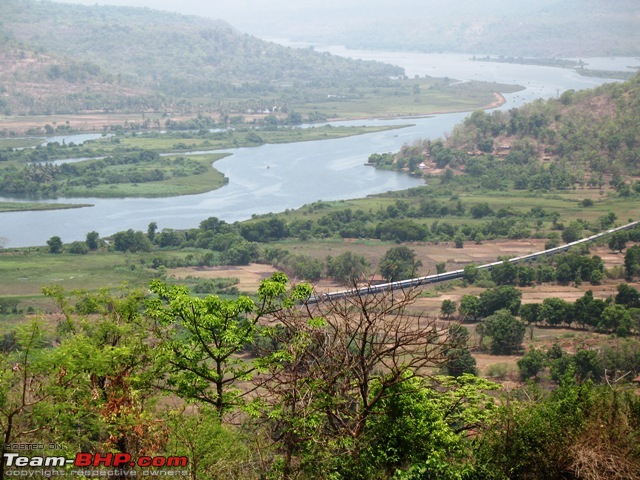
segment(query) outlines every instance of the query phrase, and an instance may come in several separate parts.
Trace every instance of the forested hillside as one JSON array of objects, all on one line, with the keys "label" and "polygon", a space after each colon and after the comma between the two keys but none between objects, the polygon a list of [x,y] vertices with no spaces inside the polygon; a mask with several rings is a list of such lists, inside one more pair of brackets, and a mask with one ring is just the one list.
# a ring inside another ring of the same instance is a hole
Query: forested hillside
[{"label": "forested hillside", "polygon": [[198,97],[210,102],[239,93],[257,95],[277,94],[288,87],[374,84],[403,73],[402,69],[374,62],[354,61],[312,51],[287,48],[243,34],[224,22],[135,8],[96,6],[89,7],[32,0],[4,0],[0,5],[0,60],[3,66],[0,76],[0,90],[4,95],[0,107],[18,112],[45,113],[56,109],[56,103],[47,99],[53,96],[62,97],[68,111],[97,109],[154,108],[182,97]]},{"label": "forested hillside", "polygon": [[[565,92],[556,99],[538,100],[519,108],[506,111],[476,111],[456,127],[446,140],[426,141],[419,145],[407,146],[397,154],[372,155],[369,162],[383,168],[406,169],[417,175],[436,169],[450,169],[445,178],[489,191],[526,190],[542,192],[586,187],[602,189],[603,185],[612,185],[620,196],[626,197],[639,190],[640,133],[637,127],[637,120],[640,116],[640,75],[626,82],[607,84],[595,89],[578,92],[572,90]],[[453,171],[467,175],[453,176]]]},{"label": "forested hillside", "polygon": [[540,173],[571,172],[574,178],[568,179],[561,175],[549,175],[543,183],[549,182],[558,188],[568,188],[575,184],[585,184],[597,186],[598,179],[605,175],[613,175],[618,187],[622,188],[621,175],[637,176],[640,157],[640,133],[637,122],[640,117],[640,75],[624,83],[607,84],[596,89],[579,92],[571,91],[564,92],[558,99],[545,101],[539,100],[523,107],[506,112],[496,111],[490,114],[477,111],[456,128],[448,143],[452,147],[469,151],[471,155],[460,160],[468,170],[477,170],[482,162],[503,161],[505,171],[512,170],[521,173],[515,180],[514,188],[537,188],[534,183]]}]

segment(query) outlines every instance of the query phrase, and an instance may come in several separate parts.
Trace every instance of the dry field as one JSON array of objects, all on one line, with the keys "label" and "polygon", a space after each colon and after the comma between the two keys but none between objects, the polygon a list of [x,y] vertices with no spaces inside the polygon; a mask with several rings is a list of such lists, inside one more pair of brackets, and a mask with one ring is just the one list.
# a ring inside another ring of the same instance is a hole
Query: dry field
[{"label": "dry field", "polygon": [[[499,256],[518,256],[544,249],[544,240],[527,239],[525,240],[501,240],[483,243],[479,245],[468,243],[460,250],[451,243],[428,244],[424,243],[409,245],[423,264],[418,275],[426,275],[435,273],[435,265],[444,261],[447,271],[458,270],[471,263],[480,264],[492,262]],[[246,266],[206,267],[194,267],[171,269],[168,273],[172,278],[181,279],[188,277],[207,278],[235,278],[239,280],[238,289],[242,292],[256,292],[261,280],[268,277],[277,270],[270,265],[253,264]],[[522,288],[523,294],[523,303],[541,302],[545,297],[554,296],[573,301],[583,295],[586,290],[592,290],[597,298],[606,298],[615,294],[619,280],[610,280],[596,286],[585,283],[579,287],[550,284]],[[365,256],[373,265],[377,265],[384,252],[389,248],[389,244],[370,245],[347,241],[331,245],[329,254],[336,256],[348,250]],[[418,303],[427,310],[437,310],[445,298],[458,302],[463,294],[478,294],[483,290],[474,286],[463,289],[459,288],[439,295],[433,298],[421,298]],[[607,268],[623,266],[624,256],[605,247],[591,249],[591,255],[597,255],[602,258]],[[328,280],[322,280],[314,285],[318,291],[323,292],[344,289],[339,283]],[[304,253],[305,247],[295,248],[290,249],[296,253]],[[310,250],[320,251],[316,245],[311,245]],[[295,283],[305,279],[291,279]],[[322,255],[326,256],[327,248]]]},{"label": "dry field", "polygon": [[[490,262],[502,255],[515,256],[541,250],[544,240],[501,240],[477,245],[469,243],[462,249],[457,249],[451,244],[416,244],[410,245],[424,264],[421,274],[435,273],[435,263],[446,262],[447,271],[459,269],[470,263],[480,264]],[[276,270],[269,265],[253,264],[248,266],[230,267],[181,268],[168,271],[169,275],[177,279],[183,279],[189,276],[205,278],[236,278],[240,281],[237,286],[241,292],[255,292],[261,280],[267,278]],[[557,341],[566,351],[573,352],[581,346],[604,342],[609,337],[573,329],[528,327],[524,342],[527,349],[532,344],[539,348],[547,348]],[[537,285],[521,289],[523,293],[523,303],[539,303],[549,297],[558,297],[573,302],[588,290],[592,290],[595,297],[604,299],[616,294],[616,287],[622,280],[609,279],[596,286],[585,283],[579,286],[562,286],[553,284]],[[437,317],[443,300],[448,299],[458,303],[464,294],[478,295],[483,289],[472,286],[465,288],[457,287],[438,292],[431,286],[427,294],[419,297],[411,310],[422,315]],[[510,380],[514,387],[519,383],[516,363],[520,356],[495,356],[484,353],[474,352],[479,371],[485,375],[497,367],[507,374],[500,380]],[[331,244],[331,255],[338,255],[348,249],[364,255],[375,265],[389,245],[366,245],[346,241],[341,244]],[[591,248],[591,255],[601,256],[607,269],[623,265],[624,254],[612,252],[607,247]],[[323,280],[314,285],[317,291],[324,292],[345,289],[340,283]],[[468,324],[471,346],[479,341],[474,324]],[[640,288],[640,283],[634,283],[634,288]],[[293,279],[294,283],[302,279]]]},{"label": "dry field", "polygon": [[151,120],[151,125],[157,128],[164,126],[164,122],[169,118],[174,121],[182,121],[190,119],[194,115],[177,115],[165,118],[160,113],[110,113],[94,112],[96,113],[43,115],[29,116],[0,116],[0,130],[12,131],[23,136],[28,129],[41,128],[47,125],[68,127],[75,131],[79,131],[83,133],[101,132],[106,128],[113,126],[121,126],[126,123],[141,124],[147,119]]}]

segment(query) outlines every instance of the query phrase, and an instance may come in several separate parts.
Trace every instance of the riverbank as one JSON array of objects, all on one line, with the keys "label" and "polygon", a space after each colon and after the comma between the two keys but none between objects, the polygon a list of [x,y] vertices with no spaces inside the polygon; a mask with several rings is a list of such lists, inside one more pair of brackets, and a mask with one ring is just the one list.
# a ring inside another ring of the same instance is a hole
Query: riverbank
[{"label": "riverbank", "polygon": [[49,203],[34,203],[12,202],[0,202],[0,213],[17,212],[22,212],[44,210],[48,210],[67,209],[89,207],[94,206],[91,204],[71,204]]},{"label": "riverbank", "polygon": [[[270,121],[274,119],[284,125],[289,124],[289,116],[294,113],[310,119],[319,119],[320,124],[330,121],[381,118],[389,119],[471,111],[497,106],[491,99],[502,93],[511,93],[524,89],[518,85],[472,80],[456,80],[448,78],[417,77],[399,79],[388,85],[362,88],[352,91],[335,91],[326,89],[309,95],[302,100],[292,100],[286,113],[270,112],[257,112],[251,109],[233,112],[233,126],[252,125],[271,125]],[[134,131],[161,131],[170,123],[187,123],[204,115],[213,124],[224,125],[225,119],[218,110],[190,114],[165,112],[113,113],[88,112],[84,113],[37,116],[0,116],[0,137],[10,138],[31,135],[59,135],[77,133],[104,133],[117,130]]]}]

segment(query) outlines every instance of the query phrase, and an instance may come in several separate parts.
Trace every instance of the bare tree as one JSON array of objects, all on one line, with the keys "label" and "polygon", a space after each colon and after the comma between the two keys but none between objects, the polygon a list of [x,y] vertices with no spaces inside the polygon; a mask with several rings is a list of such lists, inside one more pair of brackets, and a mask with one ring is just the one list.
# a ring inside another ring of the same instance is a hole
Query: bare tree
[{"label": "bare tree", "polygon": [[267,356],[267,374],[261,377],[261,386],[267,393],[263,396],[271,406],[269,418],[275,422],[275,439],[281,446],[284,457],[284,476],[289,477],[294,468],[297,452],[332,442],[335,448],[337,439],[343,445],[341,454],[350,454],[350,447],[363,433],[367,423],[382,400],[398,393],[397,386],[415,377],[428,375],[432,368],[442,366],[447,360],[446,353],[453,348],[449,325],[421,315],[409,314],[408,307],[413,304],[419,292],[410,290],[351,296],[278,312],[274,316],[274,323],[270,335],[281,348]]}]

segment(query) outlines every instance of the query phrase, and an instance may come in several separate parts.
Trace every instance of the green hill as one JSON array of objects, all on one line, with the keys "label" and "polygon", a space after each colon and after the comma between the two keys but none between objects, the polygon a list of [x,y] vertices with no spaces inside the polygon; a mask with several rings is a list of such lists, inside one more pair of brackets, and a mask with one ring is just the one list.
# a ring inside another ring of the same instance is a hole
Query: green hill
[{"label": "green hill", "polygon": [[101,108],[125,109],[179,102],[178,97],[211,102],[233,95],[257,96],[276,95],[286,88],[373,84],[386,81],[390,76],[404,74],[401,68],[374,62],[355,61],[308,50],[292,49],[264,41],[239,32],[224,22],[139,8],[100,6],[91,7],[32,0],[3,0],[0,4],[0,60],[3,66],[0,76],[1,108],[40,113],[55,109],[55,102],[43,98],[58,97],[71,110]]},{"label": "green hill", "polygon": [[[532,189],[531,182],[537,174],[532,170],[527,173],[527,169],[540,169],[540,162],[551,170],[555,167],[563,171],[572,171],[576,183],[592,182],[603,175],[640,175],[640,133],[637,122],[640,117],[640,74],[626,82],[607,84],[595,89],[576,92],[571,90],[564,93],[557,99],[536,101],[521,108],[504,112],[496,111],[490,114],[476,112],[457,127],[449,140],[450,146],[467,151],[485,152],[504,160],[506,169],[511,168],[519,172],[518,178],[529,180],[521,185]],[[477,157],[464,163],[478,163]],[[562,176],[554,175],[553,180],[558,181]]]}]

